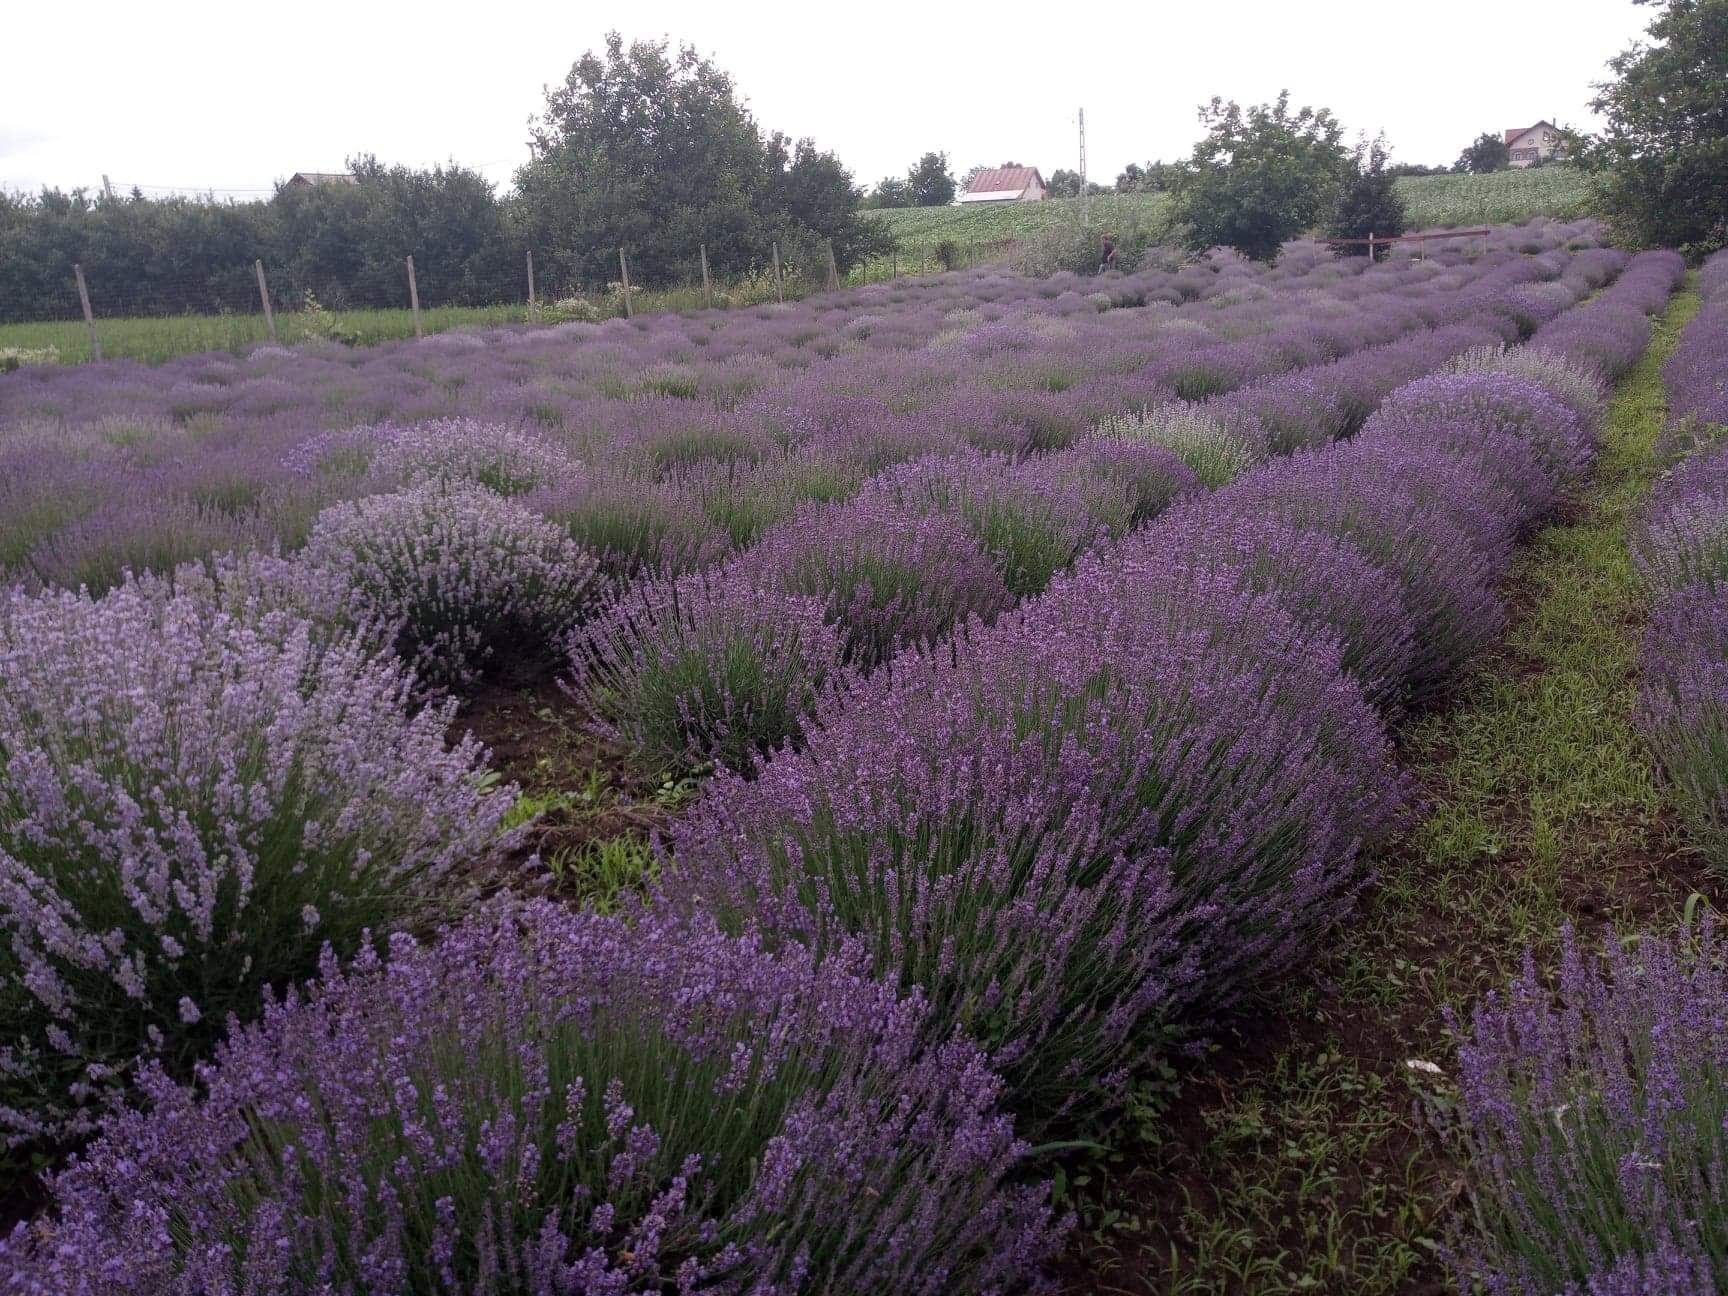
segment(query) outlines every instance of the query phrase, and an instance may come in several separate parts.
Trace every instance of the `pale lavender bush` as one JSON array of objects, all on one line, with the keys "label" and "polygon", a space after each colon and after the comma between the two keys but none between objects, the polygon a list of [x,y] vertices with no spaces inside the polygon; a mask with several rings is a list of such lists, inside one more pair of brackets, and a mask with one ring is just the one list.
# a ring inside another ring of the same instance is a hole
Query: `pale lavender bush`
[{"label": "pale lavender bush", "polygon": [[1135,444],[1150,444],[1169,450],[1194,473],[1202,485],[1211,489],[1229,483],[1265,457],[1265,449],[1247,440],[1225,423],[1222,417],[1182,404],[1172,404],[1107,420],[1098,429],[1099,436]]},{"label": "pale lavender bush", "polygon": [[550,655],[596,594],[596,562],[557,526],[520,505],[483,488],[425,486],[334,505],[321,514],[299,560],[343,579],[361,616],[398,627],[397,648],[427,682],[440,685],[466,682],[507,655],[530,662]]},{"label": "pale lavender bush", "polygon": [[840,952],[819,966],[796,946],[771,959],[756,941],[645,915],[633,924],[543,905],[496,905],[424,948],[397,936],[387,963],[365,954],[347,971],[328,960],[315,986],[267,1006],[263,1022],[232,1037],[194,1091],[148,1075],[148,1108],[114,1116],[90,1151],[55,1181],[56,1212],[0,1246],[0,1263],[23,1288],[69,1294],[238,1291],[253,1296],[380,1296],[403,1293],[659,1296],[672,1290],[716,1296],[959,1296],[1047,1288],[1040,1272],[1064,1233],[1047,1206],[1048,1188],[1014,1184],[1027,1150],[995,1107],[1001,1086],[975,1047],[956,1038],[928,1045],[925,1005],[863,977],[857,953]]},{"label": "pale lavender bush", "polygon": [[321,641],[299,617],[281,610],[242,617],[159,581],[125,584],[102,599],[62,592],[6,598],[0,609],[0,987],[9,1043],[0,1052],[0,1125],[14,1138],[79,1128],[91,1103],[142,1054],[157,1054],[180,1071],[212,1040],[229,1012],[255,1012],[262,986],[288,983],[311,972],[322,944],[351,952],[366,927],[382,928],[426,909],[436,883],[492,850],[511,795],[478,791],[482,751],[470,739],[446,748],[447,707],[409,712],[407,673],[350,638]]},{"label": "pale lavender bush", "polygon": [[408,427],[387,427],[378,430],[379,447],[371,461],[370,470],[384,482],[409,487],[430,484],[452,487],[467,484],[479,485],[502,495],[516,495],[573,482],[581,472],[567,453],[543,440],[507,426],[464,418],[436,420]]}]

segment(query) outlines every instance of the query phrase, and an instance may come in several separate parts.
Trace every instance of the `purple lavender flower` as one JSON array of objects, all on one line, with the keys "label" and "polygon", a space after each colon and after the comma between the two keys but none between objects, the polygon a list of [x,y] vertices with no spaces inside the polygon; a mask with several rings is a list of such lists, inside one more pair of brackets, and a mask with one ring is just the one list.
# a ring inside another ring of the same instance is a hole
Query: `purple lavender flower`
[{"label": "purple lavender flower", "polygon": [[470,740],[445,748],[449,708],[408,711],[406,673],[352,638],[318,639],[293,612],[252,607],[244,617],[157,581],[125,584],[101,599],[64,592],[7,596],[0,605],[0,849],[0,993],[17,1011],[0,1055],[0,1125],[13,1138],[80,1127],[93,1103],[139,1053],[157,1052],[182,1071],[231,1012],[252,1013],[261,988],[307,975],[324,943],[352,951],[363,932],[425,910],[433,885],[490,851],[511,795],[477,791],[481,750]]},{"label": "purple lavender flower", "polygon": [[844,504],[807,506],[771,531],[739,560],[737,579],[816,598],[845,637],[848,662],[868,671],[905,647],[932,644],[972,617],[990,620],[1014,602],[999,572],[961,519],[943,513],[908,513],[883,493]]},{"label": "purple lavender flower", "polygon": [[1677,795],[1693,835],[1714,867],[1728,869],[1728,599],[1720,585],[1682,588],[1657,601],[1639,656],[1643,677],[1636,714],[1639,728]]},{"label": "purple lavender flower", "polygon": [[750,783],[722,775],[674,830],[669,896],[802,941],[820,953],[856,936],[871,951],[876,974],[925,991],[943,1028],[964,1024],[1006,1069],[1016,1111],[1036,1130],[1114,1101],[1125,1069],[1170,1047],[1173,1031],[1226,1005],[1241,989],[1299,961],[1347,908],[1363,877],[1357,848],[1395,820],[1401,793],[1377,719],[1341,672],[1336,646],[1301,634],[1272,598],[1244,595],[1232,581],[1136,551],[1101,554],[1020,611],[948,650],[904,657],[853,690],[800,751],[770,759]]},{"label": "purple lavender flower", "polygon": [[1306,453],[1271,462],[1220,492],[1220,504],[1246,512],[1272,515],[1302,530],[1330,535],[1356,546],[1372,563],[1398,579],[1415,626],[1414,653],[1408,685],[1412,705],[1433,698],[1456,672],[1499,633],[1505,613],[1492,588],[1502,573],[1504,552],[1484,552],[1478,539],[1447,518],[1422,508],[1398,482],[1376,473],[1357,479],[1366,466],[1360,455],[1341,459],[1342,446],[1327,451]]},{"label": "purple lavender flower", "polygon": [[572,689],[582,696],[610,734],[633,744],[655,768],[685,772],[710,762],[744,774],[777,748],[799,742],[810,717],[850,681],[842,635],[826,618],[823,600],[762,585],[747,570],[734,568],[639,583],[580,626],[571,639]]},{"label": "purple lavender flower", "polygon": [[[1480,371],[1437,375],[1408,384],[1393,394],[1369,421],[1366,430],[1407,430],[1414,440],[1429,426],[1450,424],[1478,428],[1489,436],[1503,433],[1523,441],[1534,451],[1551,481],[1549,493],[1561,486],[1575,482],[1588,466],[1594,453],[1593,426],[1536,380],[1502,372]],[[1516,467],[1511,476],[1525,481],[1525,491],[1532,490],[1527,469]]]},{"label": "purple lavender flower", "polygon": [[1462,1131],[1471,1153],[1474,1228],[1449,1258],[1462,1287],[1478,1281],[1509,1296],[1615,1296],[1659,1292],[1678,1296],[1722,1290],[1728,1283],[1728,1217],[1722,1185],[1728,1181],[1728,1030],[1728,954],[1707,915],[1700,928],[1620,942],[1609,933],[1600,956],[1583,949],[1567,929],[1557,983],[1551,990],[1529,959],[1521,980],[1479,1006],[1459,1055]]},{"label": "purple lavender flower", "polygon": [[921,1296],[1046,1289],[1041,1272],[1065,1232],[1047,1206],[1048,1187],[1015,1184],[1027,1151],[996,1107],[1001,1085],[973,1046],[955,1038],[929,1046],[925,1005],[864,977],[857,952],[839,951],[819,965],[796,946],[771,959],[757,941],[643,914],[635,923],[507,902],[492,906],[426,948],[397,936],[387,963],[368,950],[347,970],[328,958],[314,987],[267,1004],[263,1021],[230,1037],[195,1090],[146,1073],[147,1108],[114,1114],[87,1154],[56,1179],[54,1215],[0,1243],[0,1264],[18,1281],[69,1293],[245,1290],[258,1293],[425,1291],[641,1294],[679,1290],[735,1296],[901,1292]]},{"label": "purple lavender flower", "polygon": [[1358,682],[1368,700],[1385,714],[1394,716],[1401,706],[1411,669],[1415,631],[1398,578],[1371,562],[1361,550],[1343,540],[1315,531],[1305,531],[1261,512],[1236,509],[1226,500],[1201,498],[1181,505],[1160,518],[1137,542],[1147,553],[1162,552],[1182,564],[1214,568],[1233,575],[1243,592],[1275,594],[1282,608],[1296,623],[1318,637],[1329,636],[1339,641],[1342,668]]}]

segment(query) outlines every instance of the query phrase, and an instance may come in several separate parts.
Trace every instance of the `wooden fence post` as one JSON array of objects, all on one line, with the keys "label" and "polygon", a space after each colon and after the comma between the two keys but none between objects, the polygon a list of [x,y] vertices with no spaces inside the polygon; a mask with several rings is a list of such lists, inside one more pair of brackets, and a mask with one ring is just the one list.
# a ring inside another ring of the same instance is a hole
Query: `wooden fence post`
[{"label": "wooden fence post", "polygon": [[408,255],[406,259],[406,265],[410,297],[411,307],[413,315],[416,340],[423,338],[423,331],[414,262],[412,255]]},{"label": "wooden fence post", "polygon": [[777,240],[772,245],[773,270],[776,284],[777,301],[784,303],[783,281],[781,264]]},{"label": "wooden fence post", "polygon": [[840,285],[836,259],[831,239],[826,241],[827,265],[827,290],[832,291],[838,291]]},{"label": "wooden fence post", "polygon": [[631,290],[625,249],[621,245],[618,251],[625,315],[627,319],[633,316],[633,304],[631,298]]},{"label": "wooden fence post", "polygon": [[268,337],[272,345],[278,342],[276,327],[274,321],[273,310],[268,291],[265,270],[261,259],[256,259],[255,270],[263,310],[266,321]]},{"label": "wooden fence post", "polygon": [[537,309],[534,270],[532,249],[528,249],[526,253],[526,261],[528,300],[528,308],[530,319],[537,319]]},{"label": "wooden fence post", "polygon": [[99,361],[103,358],[85,278],[81,264],[74,263],[74,271],[83,314],[89,333],[93,360]]},{"label": "wooden fence post", "polygon": [[1368,257],[1371,265],[1375,262],[1375,233],[1371,230],[1368,237],[1367,249]]},{"label": "wooden fence post", "polygon": [[699,251],[705,307],[712,308],[713,298],[710,271],[704,242],[699,247]]}]

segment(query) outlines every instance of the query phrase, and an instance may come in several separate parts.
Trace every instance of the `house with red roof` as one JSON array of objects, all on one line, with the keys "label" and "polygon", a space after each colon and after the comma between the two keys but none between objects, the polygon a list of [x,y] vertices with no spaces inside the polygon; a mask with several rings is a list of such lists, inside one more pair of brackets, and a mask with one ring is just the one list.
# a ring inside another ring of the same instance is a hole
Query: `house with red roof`
[{"label": "house with red roof", "polygon": [[1047,197],[1047,185],[1036,167],[1000,167],[981,170],[974,175],[957,201],[962,204],[985,202],[1036,201]]},{"label": "house with red roof", "polygon": [[1523,168],[1564,157],[1564,151],[1560,131],[1550,122],[1543,120],[1532,126],[1504,130],[1504,140],[1509,152],[1509,165],[1514,168]]}]

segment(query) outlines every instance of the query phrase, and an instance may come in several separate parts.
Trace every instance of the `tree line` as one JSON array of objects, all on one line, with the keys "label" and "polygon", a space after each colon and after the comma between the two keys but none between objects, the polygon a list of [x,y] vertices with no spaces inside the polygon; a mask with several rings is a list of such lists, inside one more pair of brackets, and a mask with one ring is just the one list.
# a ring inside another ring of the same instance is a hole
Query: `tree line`
[{"label": "tree line", "polygon": [[525,251],[533,249],[540,295],[598,289],[618,279],[618,248],[627,248],[633,284],[694,282],[704,244],[712,275],[722,279],[767,272],[777,244],[782,262],[820,276],[831,244],[840,270],[889,247],[886,233],[858,215],[861,192],[833,153],[756,124],[728,75],[690,47],[651,41],[625,42],[614,32],[603,49],[580,58],[532,125],[529,160],[516,172],[514,191],[503,195],[478,172],[457,164],[417,170],[361,155],[348,160],[356,184],[280,184],[268,200],[239,202],[50,190],[31,196],[0,193],[0,322],[35,319],[76,310],[72,266],[80,263],[105,313],[150,314],[257,309],[253,261],[265,261],[273,298],[291,305],[310,293],[326,308],[402,306],[406,301],[405,256],[414,256],[419,297],[424,306],[488,304],[526,295]]},{"label": "tree line", "polygon": [[[289,304],[312,294],[326,307],[400,306],[405,300],[404,256],[414,255],[421,301],[429,306],[489,304],[525,293],[524,251],[532,248],[542,296],[602,287],[617,277],[617,248],[628,248],[634,282],[650,285],[694,281],[703,244],[712,273],[721,278],[765,272],[777,246],[784,262],[819,277],[830,246],[841,271],[893,246],[888,228],[861,215],[860,207],[945,206],[979,168],[957,181],[945,152],[927,151],[900,177],[885,177],[867,198],[832,152],[756,124],[728,74],[687,46],[624,41],[614,32],[603,49],[579,58],[532,125],[529,156],[507,195],[459,164],[418,170],[355,156],[353,185],[283,185],[265,201],[235,203],[49,190],[34,196],[0,194],[0,322],[75,311],[71,266],[81,263],[105,313],[252,310],[256,303],[253,260],[266,262],[274,297]],[[1656,10],[1648,40],[1615,57],[1592,105],[1607,123],[1594,137],[1565,131],[1567,152],[1591,177],[1594,203],[1625,242],[1676,246],[1702,256],[1728,239],[1728,0],[1634,0]],[[1249,108],[1217,98],[1199,109],[1203,135],[1187,159],[1127,165],[1115,179],[1115,192],[1168,192],[1175,239],[1196,250],[1223,244],[1267,258],[1289,237],[1319,228],[1337,239],[1400,233],[1404,220],[1393,179],[1446,170],[1393,163],[1383,137],[1345,145],[1341,125],[1326,108],[1293,108],[1285,95]],[[1486,131],[1466,146],[1452,169],[1487,173],[1509,162],[1503,137]],[[1103,190],[1060,168],[1047,181],[1058,197]]]}]

